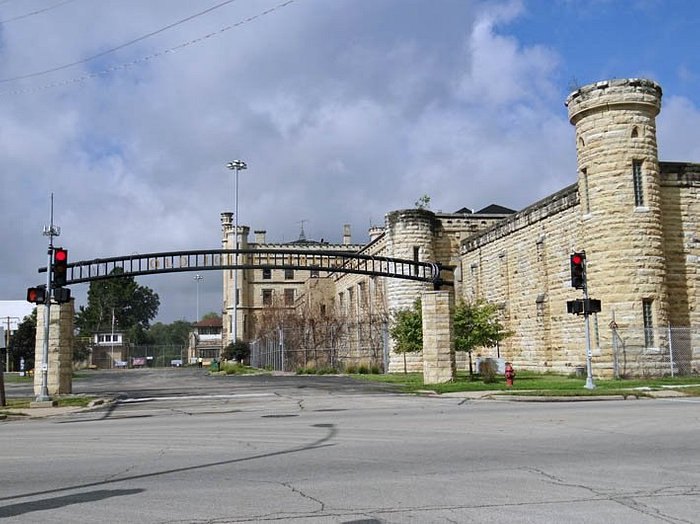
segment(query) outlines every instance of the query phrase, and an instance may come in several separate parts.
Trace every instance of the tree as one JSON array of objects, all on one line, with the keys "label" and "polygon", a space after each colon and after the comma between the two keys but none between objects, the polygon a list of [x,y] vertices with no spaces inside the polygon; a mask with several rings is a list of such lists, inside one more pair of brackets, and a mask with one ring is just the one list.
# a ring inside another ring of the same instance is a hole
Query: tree
[{"label": "tree", "polygon": [[146,333],[149,344],[159,345],[182,346],[188,345],[189,335],[192,330],[192,323],[182,320],[178,320],[169,324],[165,324],[158,322],[152,325]]},{"label": "tree", "polygon": [[150,322],[157,314],[160,303],[159,296],[148,287],[138,285],[133,277],[127,276],[118,276],[124,273],[123,268],[114,268],[110,274],[117,277],[104,280],[91,282],[88,292],[88,305],[80,307],[76,315],[75,323],[82,335],[90,335],[94,333],[111,329],[113,321],[120,331],[129,331],[129,335],[138,339],[144,337],[144,331],[148,329]]},{"label": "tree", "polygon": [[417,209],[428,210],[430,207],[431,198],[428,194],[423,194],[414,204]]},{"label": "tree", "polygon": [[491,347],[507,337],[512,333],[506,331],[498,318],[498,305],[480,300],[474,303],[460,302],[455,308],[453,319],[453,325],[456,351],[469,352],[469,366],[470,378],[473,374],[472,359],[472,350],[477,347]]},{"label": "tree", "polygon": [[404,373],[407,373],[406,354],[423,350],[422,315],[422,308],[420,299],[417,299],[412,308],[395,311],[392,317],[392,324],[389,333],[395,344],[394,349],[395,353],[402,353],[404,362]]},{"label": "tree", "polygon": [[24,318],[10,339],[9,346],[10,357],[13,359],[13,369],[19,369],[20,359],[24,357],[24,370],[34,369],[36,334],[37,312],[35,307],[32,313]]}]

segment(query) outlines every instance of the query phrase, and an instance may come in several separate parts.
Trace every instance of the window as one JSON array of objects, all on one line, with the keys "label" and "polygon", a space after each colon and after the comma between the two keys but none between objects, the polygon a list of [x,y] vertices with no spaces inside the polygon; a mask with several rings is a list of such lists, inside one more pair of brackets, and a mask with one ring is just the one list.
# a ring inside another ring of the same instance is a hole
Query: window
[{"label": "window", "polygon": [[272,296],[273,290],[271,289],[263,289],[262,292],[262,299],[263,305],[268,306],[272,305]]},{"label": "window", "polygon": [[653,301],[650,299],[645,299],[642,301],[643,311],[643,319],[645,342],[645,347],[649,348],[654,347],[654,333],[653,322],[652,307]]},{"label": "window", "polygon": [[318,278],[319,276],[319,270],[317,269],[312,269],[310,272],[310,277],[313,278]]},{"label": "window", "polygon": [[262,270],[262,279],[266,280],[270,280],[272,277],[272,273],[271,269],[267,268],[263,269]]},{"label": "window", "polygon": [[284,300],[285,306],[294,306],[295,290],[291,288],[290,288],[284,290]]},{"label": "window", "polygon": [[351,315],[354,315],[355,305],[354,294],[354,290],[353,288],[349,288],[347,289],[348,299],[348,305],[349,311]]},{"label": "window", "polygon": [[235,304],[238,305],[239,305],[239,289],[236,289],[235,292]]},{"label": "window", "polygon": [[284,276],[285,280],[293,280],[294,278],[294,270],[292,269],[285,269],[284,272]]},{"label": "window", "polygon": [[[419,254],[420,250],[419,246],[414,246],[413,249],[413,260],[416,262],[420,261],[419,260]],[[414,275],[418,276],[419,272],[419,268],[418,265],[414,265]]]},{"label": "window", "polygon": [[633,160],[632,167],[633,180],[635,199],[635,206],[640,207],[644,206],[644,200],[642,174],[642,160]]},{"label": "window", "polygon": [[367,287],[365,282],[359,282],[358,285],[358,295],[360,304],[366,306],[368,301],[367,292]]},{"label": "window", "polygon": [[589,215],[591,211],[590,207],[589,186],[587,171],[584,167],[581,171],[582,190],[583,194],[584,206],[584,213]]}]

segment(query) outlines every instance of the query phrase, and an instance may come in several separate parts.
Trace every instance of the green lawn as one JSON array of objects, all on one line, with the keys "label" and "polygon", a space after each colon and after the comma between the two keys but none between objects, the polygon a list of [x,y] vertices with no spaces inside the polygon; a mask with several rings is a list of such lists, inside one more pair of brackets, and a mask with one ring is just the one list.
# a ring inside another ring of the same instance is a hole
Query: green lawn
[{"label": "green lawn", "polygon": [[554,395],[578,395],[623,394],[634,388],[645,387],[662,390],[661,386],[677,386],[693,384],[697,386],[680,389],[685,393],[691,395],[700,395],[700,376],[670,378],[617,380],[595,380],[595,390],[584,389],[586,379],[551,373],[537,373],[522,371],[517,373],[513,388],[508,388],[503,377],[497,375],[495,383],[485,384],[476,374],[471,381],[467,373],[458,373],[455,381],[446,384],[430,385],[423,385],[423,377],[420,373],[376,375],[351,375],[355,378],[399,385],[404,392],[417,392],[423,390],[433,391],[439,393],[470,391],[503,391],[503,393],[516,392],[523,394]]}]

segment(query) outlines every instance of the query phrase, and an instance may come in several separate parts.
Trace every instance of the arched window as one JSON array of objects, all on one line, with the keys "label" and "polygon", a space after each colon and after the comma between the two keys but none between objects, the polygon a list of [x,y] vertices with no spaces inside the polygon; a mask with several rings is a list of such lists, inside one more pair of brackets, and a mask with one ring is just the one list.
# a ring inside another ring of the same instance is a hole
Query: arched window
[{"label": "arched window", "polygon": [[632,127],[631,138],[637,138],[639,135],[637,126]]}]

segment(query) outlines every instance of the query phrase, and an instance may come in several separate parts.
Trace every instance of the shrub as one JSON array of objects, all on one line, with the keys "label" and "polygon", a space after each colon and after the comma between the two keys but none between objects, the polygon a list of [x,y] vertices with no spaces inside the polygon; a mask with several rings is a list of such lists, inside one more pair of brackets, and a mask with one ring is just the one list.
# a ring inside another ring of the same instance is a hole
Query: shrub
[{"label": "shrub", "polygon": [[237,341],[229,344],[225,349],[223,353],[223,357],[227,360],[235,360],[239,362],[242,362],[247,359],[250,355],[250,349],[248,343],[240,340]]},{"label": "shrub", "polygon": [[351,374],[356,374],[357,372],[357,365],[353,363],[348,363],[345,367],[345,369],[346,373]]}]

